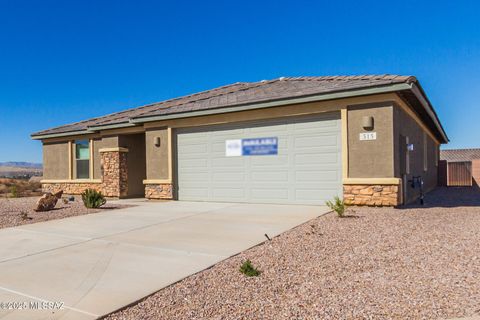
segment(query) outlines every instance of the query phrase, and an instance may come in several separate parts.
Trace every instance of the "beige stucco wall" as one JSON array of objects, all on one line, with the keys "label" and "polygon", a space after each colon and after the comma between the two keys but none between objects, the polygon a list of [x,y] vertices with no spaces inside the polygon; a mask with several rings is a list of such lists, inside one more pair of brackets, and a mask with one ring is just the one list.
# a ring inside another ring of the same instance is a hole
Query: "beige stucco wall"
[{"label": "beige stucco wall", "polygon": [[69,163],[68,142],[58,142],[54,143],[43,143],[43,179],[69,179]]},{"label": "beige stucco wall", "polygon": [[[146,175],[148,180],[164,180],[169,179],[169,157],[168,150],[169,152],[168,137],[168,128],[154,128],[152,129],[148,129],[145,133],[146,166]],[[155,144],[155,140],[156,136],[160,138],[160,146],[157,147]]]},{"label": "beige stucco wall", "polygon": [[[402,166],[405,161],[400,157],[405,157],[400,146],[402,135],[408,137],[410,144],[413,144],[414,150],[409,152],[409,160],[410,172],[407,176],[406,181],[411,180],[413,176],[422,176],[424,183],[424,188],[426,192],[437,186],[437,177],[438,169],[437,165],[439,146],[414,119],[403,110],[399,105],[395,104],[394,111],[394,156],[395,156],[394,169],[396,177],[402,178],[405,170]],[[415,189],[411,188],[409,182],[405,186],[406,195],[405,199],[407,203],[415,199],[419,196],[419,188]],[[427,142],[427,171],[424,170],[424,135],[426,136]]]},{"label": "beige stucco wall", "polygon": [[146,162],[145,139],[145,134],[139,134],[119,135],[119,146],[129,149],[126,155],[127,159],[128,177],[127,181],[128,187],[128,196],[143,196],[145,192],[143,181],[146,177]]},{"label": "beige stucco wall", "polygon": [[[348,147],[349,151],[348,164],[350,178],[386,178],[394,176],[393,165],[393,108],[393,102],[387,102],[383,103],[348,107]],[[371,130],[365,130],[362,125],[363,116],[371,116],[374,120],[374,128]],[[360,141],[359,135],[364,132],[376,132],[377,140]]]}]

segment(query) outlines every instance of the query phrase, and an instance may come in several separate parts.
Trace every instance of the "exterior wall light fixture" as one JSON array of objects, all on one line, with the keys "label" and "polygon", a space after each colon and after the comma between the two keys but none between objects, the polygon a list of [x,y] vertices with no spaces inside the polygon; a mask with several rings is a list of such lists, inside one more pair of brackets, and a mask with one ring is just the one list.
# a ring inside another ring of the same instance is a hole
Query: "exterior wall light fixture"
[{"label": "exterior wall light fixture", "polygon": [[371,116],[364,116],[362,119],[362,127],[366,130],[373,130],[374,128],[374,118]]}]

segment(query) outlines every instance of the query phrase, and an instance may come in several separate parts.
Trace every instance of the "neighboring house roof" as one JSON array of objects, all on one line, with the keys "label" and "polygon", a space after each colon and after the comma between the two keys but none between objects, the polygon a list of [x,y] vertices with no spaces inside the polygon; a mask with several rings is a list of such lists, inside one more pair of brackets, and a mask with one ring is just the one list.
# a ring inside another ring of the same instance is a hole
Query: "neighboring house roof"
[{"label": "neighboring house roof", "polygon": [[441,160],[445,160],[448,162],[458,162],[469,161],[477,159],[480,159],[480,148],[473,148],[471,149],[461,149],[441,150],[440,153],[440,158]]},{"label": "neighboring house roof", "polygon": [[[32,137],[37,139],[46,138],[52,136],[87,133],[119,126],[124,127],[155,120],[160,120],[169,116],[188,113],[203,112],[214,110],[221,112],[227,112],[227,108],[238,106],[250,106],[269,103],[273,104],[301,98],[305,98],[336,93],[347,93],[336,98],[349,96],[373,94],[378,92],[364,89],[389,88],[393,91],[407,90],[412,88],[413,84],[418,84],[417,78],[410,76],[385,75],[363,75],[359,76],[335,76],[313,77],[284,77],[272,80],[265,80],[257,82],[240,82],[190,95],[143,106],[108,115],[33,133]],[[448,139],[436,115],[427,98],[423,97],[430,108],[430,116],[436,125],[437,130],[446,142]],[[400,84],[409,85],[404,87],[393,87]],[[352,94],[363,89],[362,93]],[[419,91],[424,95],[423,90]]]}]

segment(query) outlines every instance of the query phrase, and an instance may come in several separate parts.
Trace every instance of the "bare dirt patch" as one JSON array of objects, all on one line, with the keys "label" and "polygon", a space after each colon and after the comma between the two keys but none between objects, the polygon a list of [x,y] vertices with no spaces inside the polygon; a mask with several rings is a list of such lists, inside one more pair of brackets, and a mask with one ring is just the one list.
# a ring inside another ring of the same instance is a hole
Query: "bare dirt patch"
[{"label": "bare dirt patch", "polygon": [[[224,261],[209,269],[187,278],[156,293],[135,305],[106,317],[112,319],[432,319],[470,316],[480,312],[480,199],[478,191],[460,189],[438,189],[426,197],[426,207],[410,206],[402,209],[384,208],[355,208],[354,219],[339,218],[331,214],[310,221],[263,244]],[[259,277],[246,277],[239,271],[240,264],[248,259],[262,271]]]},{"label": "bare dirt patch", "polygon": [[80,197],[76,197],[75,201],[65,204],[60,198],[54,210],[43,212],[35,212],[33,209],[39,197],[23,197],[21,198],[0,198],[0,229],[10,227],[27,224],[81,215],[94,213],[103,211],[128,207],[127,205],[112,204],[108,203],[99,209],[89,209],[85,207]]}]

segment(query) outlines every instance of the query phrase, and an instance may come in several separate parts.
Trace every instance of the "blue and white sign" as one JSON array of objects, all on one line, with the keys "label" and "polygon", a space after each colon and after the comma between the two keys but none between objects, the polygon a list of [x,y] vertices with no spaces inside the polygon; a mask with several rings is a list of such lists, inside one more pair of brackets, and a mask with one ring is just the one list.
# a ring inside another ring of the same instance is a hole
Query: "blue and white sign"
[{"label": "blue and white sign", "polygon": [[226,140],[226,157],[239,156],[246,156],[269,155],[278,155],[278,137],[267,137],[265,138],[254,138],[244,139]]},{"label": "blue and white sign", "polygon": [[246,139],[242,139],[242,155],[246,156],[263,155],[278,155],[278,139],[275,137],[269,137],[267,138],[260,138]]}]

